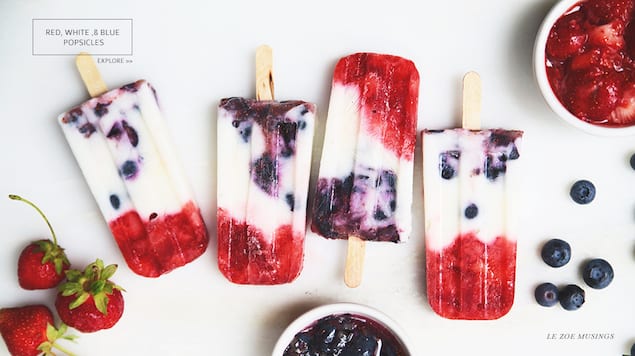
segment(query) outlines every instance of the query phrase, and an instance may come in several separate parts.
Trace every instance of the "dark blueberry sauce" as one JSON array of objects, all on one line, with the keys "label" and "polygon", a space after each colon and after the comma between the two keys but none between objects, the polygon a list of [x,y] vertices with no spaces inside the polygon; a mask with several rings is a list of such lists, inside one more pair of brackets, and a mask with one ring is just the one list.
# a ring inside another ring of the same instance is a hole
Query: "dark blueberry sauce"
[{"label": "dark blueberry sauce", "polygon": [[405,356],[410,354],[396,336],[384,326],[374,320],[364,316],[346,313],[327,316],[318,320],[298,333],[287,347],[282,356],[376,356]]}]

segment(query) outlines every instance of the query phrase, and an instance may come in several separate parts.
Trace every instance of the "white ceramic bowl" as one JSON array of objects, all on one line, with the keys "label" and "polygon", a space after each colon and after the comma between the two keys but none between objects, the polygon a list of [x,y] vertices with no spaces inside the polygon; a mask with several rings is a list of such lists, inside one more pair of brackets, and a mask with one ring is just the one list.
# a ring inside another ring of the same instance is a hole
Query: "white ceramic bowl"
[{"label": "white ceramic bowl", "polygon": [[317,307],[308,311],[300,316],[291,323],[288,326],[282,333],[274,347],[272,356],[281,356],[287,347],[292,341],[297,333],[303,330],[318,320],[333,314],[343,314],[348,313],[365,317],[374,321],[383,326],[394,335],[397,340],[401,342],[408,355],[411,354],[407,338],[403,330],[399,327],[397,323],[383,313],[373,308],[364,305],[352,303],[336,303]]},{"label": "white ceramic bowl", "polygon": [[574,126],[588,133],[601,136],[620,136],[635,135],[635,125],[624,127],[608,127],[592,124],[579,119],[565,108],[554,94],[550,86],[547,76],[545,64],[546,49],[546,44],[550,31],[557,20],[566,12],[581,0],[561,0],[553,6],[541,24],[535,40],[533,56],[533,63],[536,80],[542,94],[547,103],[556,114],[565,121]]}]

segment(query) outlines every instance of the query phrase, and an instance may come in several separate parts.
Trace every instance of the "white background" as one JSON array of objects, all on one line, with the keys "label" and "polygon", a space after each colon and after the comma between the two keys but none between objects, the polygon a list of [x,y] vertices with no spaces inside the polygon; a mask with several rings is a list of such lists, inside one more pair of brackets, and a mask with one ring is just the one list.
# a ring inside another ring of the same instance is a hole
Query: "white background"
[{"label": "white background", "polygon": [[[77,345],[68,346],[80,355],[267,355],[287,323],[311,307],[332,302],[357,302],[375,307],[398,321],[412,341],[414,355],[622,355],[635,340],[633,325],[635,285],[635,174],[627,160],[635,150],[635,138],[595,138],[560,121],[543,102],[531,73],[532,46],[539,23],[555,1],[531,0],[448,1],[418,2],[402,0],[380,1],[216,1],[35,1],[3,0],[0,4],[0,143],[0,195],[20,194],[36,202],[47,213],[73,264],[82,266],[98,257],[121,266],[113,280],[126,288],[126,310],[120,322],[110,330],[81,335]],[[522,203],[522,233],[519,237],[515,304],[509,314],[499,320],[482,322],[445,320],[432,312],[425,297],[422,191],[420,148],[416,151],[412,239],[406,244],[369,243],[362,287],[348,290],[341,281],[346,242],[325,240],[311,233],[307,234],[304,272],[294,283],[282,286],[239,286],[227,282],[216,267],[215,209],[216,201],[215,134],[216,105],[223,96],[254,96],[253,49],[263,43],[273,46],[276,99],[303,99],[317,103],[319,111],[313,169],[317,169],[333,66],[339,57],[358,51],[373,51],[400,55],[414,60],[421,74],[419,129],[452,127],[460,122],[460,79],[467,70],[478,70],[483,80],[483,126],[526,130],[521,160],[524,164],[524,189],[517,194]],[[58,114],[88,98],[70,56],[31,56],[31,20],[35,18],[132,18],[134,22],[134,53],[131,64],[105,64],[99,66],[106,83],[112,88],[144,77],[156,87],[168,124],[212,237],[208,252],[194,262],[158,279],[141,278],[128,270],[94,202],[55,120]],[[0,307],[37,303],[52,305],[54,291],[23,291],[18,285],[15,269],[19,251],[31,240],[49,236],[46,226],[29,206],[0,198],[1,241],[0,256]],[[542,281],[584,284],[577,271],[584,259],[598,256],[611,261],[617,274],[612,285],[602,291],[587,289],[587,303],[577,312],[539,307],[533,300],[533,288]],[[570,264],[558,270],[547,267],[538,256],[541,243],[554,236],[570,241],[574,252]],[[584,178],[596,183],[597,199],[587,206],[574,205],[567,193],[573,181]],[[613,340],[547,340],[548,333],[613,333]],[[0,345],[0,355],[8,351]]]}]

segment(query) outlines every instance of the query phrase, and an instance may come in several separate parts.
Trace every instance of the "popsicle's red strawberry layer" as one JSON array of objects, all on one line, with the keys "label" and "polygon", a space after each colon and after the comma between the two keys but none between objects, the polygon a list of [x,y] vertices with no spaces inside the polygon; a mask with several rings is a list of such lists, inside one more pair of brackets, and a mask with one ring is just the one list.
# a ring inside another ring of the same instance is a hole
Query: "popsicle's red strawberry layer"
[{"label": "popsicle's red strawberry layer", "polygon": [[149,277],[157,277],[178,267],[187,264],[201,255],[207,247],[208,242],[206,228],[200,216],[199,208],[191,201],[181,211],[177,213],[154,217],[150,216],[149,219],[142,219],[136,211],[130,211],[109,223],[111,231],[129,267],[137,274]]},{"label": "popsicle's red strawberry layer", "polygon": [[514,300],[515,271],[516,263],[516,243],[502,236],[489,243],[481,242],[476,235],[470,233],[463,235],[457,236],[452,244],[440,251],[427,249],[426,254],[426,267],[428,271],[435,271],[427,274],[427,287],[429,303],[436,313],[450,319],[469,319],[478,320],[499,318],[509,312]]},{"label": "popsicle's red strawberry layer", "polygon": [[586,0],[574,5],[559,18],[551,30],[546,45],[546,68],[549,81],[555,95],[572,114],[584,121],[603,126],[615,127],[626,126],[635,124],[635,27],[633,12],[634,4],[633,0]]},{"label": "popsicle's red strawberry layer", "polygon": [[220,271],[230,280],[235,283],[265,285],[286,283],[295,279],[301,271],[303,263],[304,233],[294,233],[291,225],[283,225],[278,227],[271,238],[265,238],[262,231],[255,226],[234,220],[224,209],[218,209],[218,254]]},{"label": "popsicle's red strawberry layer", "polygon": [[91,99],[60,116],[58,121],[88,185],[130,269],[141,276],[156,277],[188,263],[203,253],[208,245],[208,237],[206,229],[174,149],[171,145],[171,138],[158,104],[155,90],[148,82],[140,80]]}]

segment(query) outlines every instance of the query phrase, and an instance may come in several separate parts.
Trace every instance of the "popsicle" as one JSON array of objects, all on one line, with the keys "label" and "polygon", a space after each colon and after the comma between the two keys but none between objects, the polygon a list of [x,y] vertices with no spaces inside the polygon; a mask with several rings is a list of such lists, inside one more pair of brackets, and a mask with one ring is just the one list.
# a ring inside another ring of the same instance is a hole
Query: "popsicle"
[{"label": "popsicle", "polygon": [[267,46],[260,46],[256,54],[256,99],[234,97],[222,99],[218,108],[217,141],[217,190],[218,264],[220,270],[229,281],[239,284],[272,285],[292,282],[299,275],[303,266],[306,223],[306,208],[313,139],[315,110],[315,104],[297,100],[275,102],[273,92],[273,77],[271,73],[271,49]]},{"label": "popsicle", "polygon": [[348,239],[348,249],[345,282],[350,287],[357,287],[361,282],[365,241],[402,242],[408,240],[411,229],[411,216],[413,173],[413,158],[416,135],[419,74],[412,61],[392,55],[372,53],[357,53],[342,58],[337,62],[334,72],[324,143],[314,204],[311,227],[313,231],[326,238],[333,239]]},{"label": "popsicle", "polygon": [[519,189],[519,149],[523,131],[498,129],[480,130],[480,78],[477,73],[471,72],[464,77],[463,128],[440,130],[424,130],[422,134],[427,291],[429,304],[436,313],[445,318],[477,320],[496,319],[505,316],[512,306],[514,298],[517,236],[518,232],[514,215],[514,209]]},{"label": "popsicle", "polygon": [[127,264],[133,272],[146,277],[157,277],[194,260],[206,250],[208,243],[207,230],[174,149],[158,103],[155,89],[143,79],[108,92],[91,56],[81,53],[77,58],[77,65],[92,98],[58,117],[58,122],[99,208]]}]

